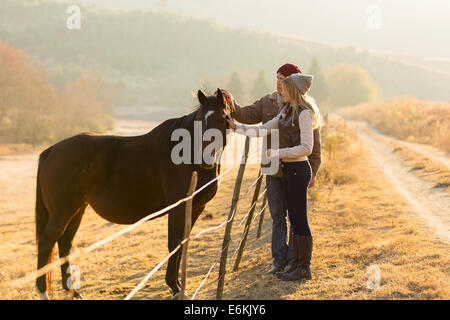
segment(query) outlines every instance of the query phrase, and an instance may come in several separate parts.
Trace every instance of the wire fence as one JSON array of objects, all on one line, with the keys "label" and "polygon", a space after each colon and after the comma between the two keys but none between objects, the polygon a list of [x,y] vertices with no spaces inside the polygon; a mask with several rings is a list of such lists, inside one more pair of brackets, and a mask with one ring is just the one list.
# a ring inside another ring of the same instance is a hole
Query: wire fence
[{"label": "wire fence", "polygon": [[[234,194],[231,211],[227,220],[217,226],[205,229],[197,233],[194,237],[190,236],[186,238],[173,250],[154,268],[144,278],[125,298],[125,300],[131,299],[150,279],[155,273],[158,270],[185,244],[191,240],[195,240],[205,233],[214,230],[216,230],[226,225],[230,224],[234,220],[237,209],[237,202],[240,198],[240,185],[242,181],[244,171],[249,151],[249,140],[247,137],[243,156],[243,160],[241,163],[240,171],[235,183],[235,192],[237,189],[237,198]],[[250,208],[244,216],[244,219],[249,217],[249,215],[253,212],[258,200],[265,194],[267,189],[266,189],[258,195],[255,194]],[[218,260],[212,264],[200,285],[196,290],[191,300],[193,300],[200,290],[208,278],[213,269],[219,262]],[[242,254],[243,247],[242,245],[245,241],[247,236],[245,232],[241,239],[238,247],[233,254],[232,261],[237,254]],[[250,189],[254,186],[260,185],[262,177],[261,171],[260,170],[258,176],[245,193],[244,199],[246,198]],[[221,297],[221,291],[222,289],[220,283],[225,276],[225,272],[221,271],[219,275],[218,282],[219,282],[217,295]],[[220,260],[226,259],[226,254],[229,245],[229,241],[222,249],[220,253]],[[248,227],[254,220],[253,216],[247,223]],[[255,188],[255,192],[259,194],[259,187]],[[226,230],[225,239],[227,238],[227,232]],[[182,292],[182,296],[184,296],[185,292]],[[263,205],[263,211],[266,206]]]},{"label": "wire fence", "polygon": [[[224,226],[233,220],[235,216],[236,210],[234,210],[230,218],[216,226],[202,230],[193,236],[186,238],[173,250],[154,268],[150,271],[144,279],[126,296],[124,300],[128,300],[132,298],[150,279],[170,258],[174,254],[187,242],[195,240],[205,233],[222,228]],[[204,283],[208,278],[213,268],[218,264],[218,260],[212,264],[207,273],[203,281],[195,291],[191,300],[193,300],[202,287]],[[242,221],[247,218],[249,214],[256,204],[255,201],[243,217]],[[238,252],[243,239],[241,237],[238,247],[235,251],[231,259],[232,261]],[[266,190],[266,189],[258,195],[258,200],[265,194]],[[224,252],[224,248],[219,253],[219,257]],[[257,214],[259,215],[263,209]]]},{"label": "wire fence", "polygon": [[13,281],[13,285],[17,285],[31,281],[62,265],[72,259],[91,252],[125,234],[141,226],[143,223],[156,218],[164,214],[168,211],[174,208],[192,198],[213,183],[221,178],[234,168],[230,167],[224,172],[204,185],[193,193],[192,195],[179,200],[176,202],[156,212],[150,214],[136,222],[114,233],[109,236],[94,243],[85,248],[76,249],[74,252],[67,256],[51,263],[31,273],[23,278],[19,279]]}]

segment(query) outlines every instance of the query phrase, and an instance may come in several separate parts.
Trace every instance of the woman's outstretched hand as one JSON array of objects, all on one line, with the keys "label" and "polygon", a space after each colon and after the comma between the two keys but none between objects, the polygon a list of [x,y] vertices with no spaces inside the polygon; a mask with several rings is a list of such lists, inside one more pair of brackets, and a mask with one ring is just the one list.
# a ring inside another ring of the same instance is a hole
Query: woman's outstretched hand
[{"label": "woman's outstretched hand", "polygon": [[224,89],[222,89],[222,92],[226,100],[228,105],[234,104],[235,103],[235,99],[234,98],[230,92]]},{"label": "woman's outstretched hand", "polygon": [[234,130],[236,129],[236,125],[231,117],[227,116],[227,120],[231,128]]}]

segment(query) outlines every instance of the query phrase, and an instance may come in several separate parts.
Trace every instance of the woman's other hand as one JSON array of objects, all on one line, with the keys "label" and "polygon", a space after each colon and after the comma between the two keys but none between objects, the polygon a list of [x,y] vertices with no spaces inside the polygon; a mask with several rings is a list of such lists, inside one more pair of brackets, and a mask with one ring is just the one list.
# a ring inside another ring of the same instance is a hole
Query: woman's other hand
[{"label": "woman's other hand", "polygon": [[308,188],[314,187],[315,183],[315,175],[312,175],[310,182],[308,187],[310,187]]},{"label": "woman's other hand", "polygon": [[279,155],[279,150],[277,149],[268,149],[266,152],[267,158],[276,157],[280,156]]}]

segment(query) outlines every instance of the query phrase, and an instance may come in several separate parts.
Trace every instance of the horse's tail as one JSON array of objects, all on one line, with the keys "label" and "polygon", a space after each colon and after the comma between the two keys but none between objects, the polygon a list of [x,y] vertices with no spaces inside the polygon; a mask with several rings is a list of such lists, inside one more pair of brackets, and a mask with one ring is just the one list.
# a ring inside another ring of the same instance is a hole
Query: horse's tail
[{"label": "horse's tail", "polygon": [[[35,212],[36,234],[36,243],[38,254],[39,256],[39,239],[44,231],[48,221],[49,217],[49,213],[44,203],[41,190],[40,183],[40,170],[42,162],[47,158],[50,152],[51,148],[48,148],[40,154],[39,158],[37,174],[36,185],[36,199]],[[46,283],[48,292],[50,293],[51,287],[51,270],[47,274],[47,279]],[[48,263],[50,263],[53,257],[54,253],[54,247],[50,254]]]}]

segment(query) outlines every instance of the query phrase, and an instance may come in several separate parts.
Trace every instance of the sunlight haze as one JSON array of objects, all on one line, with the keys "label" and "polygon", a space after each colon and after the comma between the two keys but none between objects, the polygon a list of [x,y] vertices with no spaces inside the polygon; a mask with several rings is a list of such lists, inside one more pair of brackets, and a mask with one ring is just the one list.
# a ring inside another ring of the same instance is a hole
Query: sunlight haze
[{"label": "sunlight haze", "polygon": [[[354,46],[379,51],[383,51],[418,56],[422,58],[430,58],[437,57],[450,59],[450,18],[450,2],[445,0],[434,0],[430,1],[418,0],[397,0],[393,1],[383,0],[351,0],[337,1],[329,0],[307,1],[280,0],[276,2],[269,0],[230,0],[225,2],[217,0],[103,0],[84,0],[83,3],[123,9],[140,9],[163,10],[193,17],[208,19],[227,26],[247,28],[253,30],[290,35],[304,39],[346,46]],[[381,30],[372,30],[367,27],[368,14],[366,9],[370,6],[378,6],[380,10],[380,18]]]}]

